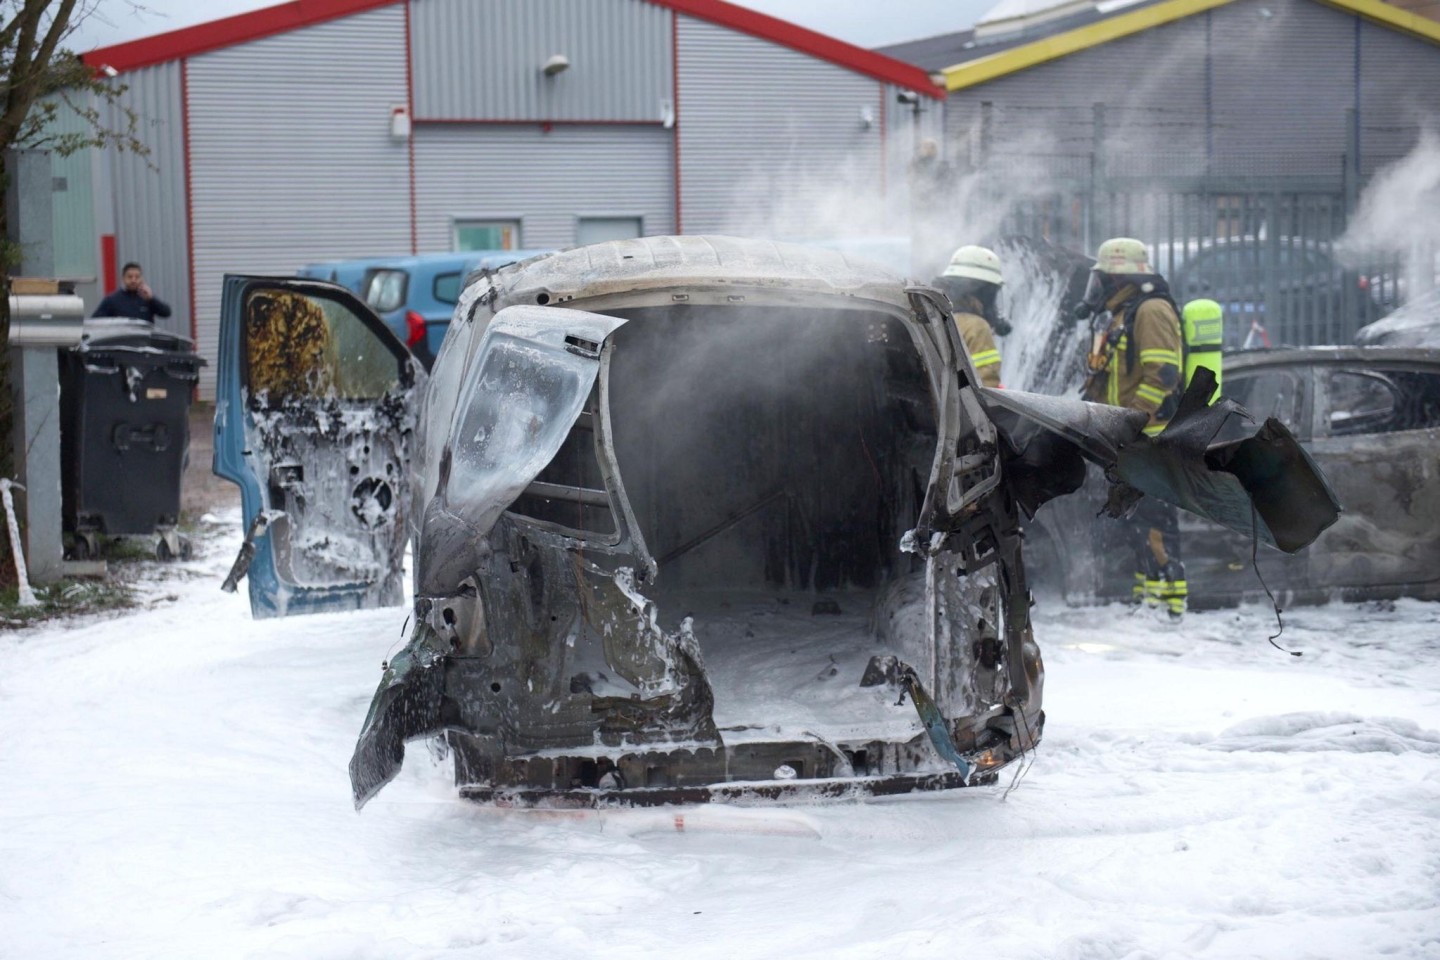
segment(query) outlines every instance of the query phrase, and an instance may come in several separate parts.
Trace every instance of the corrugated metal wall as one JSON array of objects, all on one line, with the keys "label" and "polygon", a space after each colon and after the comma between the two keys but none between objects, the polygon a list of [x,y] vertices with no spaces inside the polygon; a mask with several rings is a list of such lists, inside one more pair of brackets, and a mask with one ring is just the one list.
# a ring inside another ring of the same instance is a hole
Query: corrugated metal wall
[{"label": "corrugated metal wall", "polygon": [[[138,115],[137,138],[150,147],[149,156],[111,151],[111,187],[109,200],[112,204],[118,262],[136,261],[142,264],[154,294],[172,306],[172,316],[160,325],[188,337],[191,333],[190,290],[187,249],[184,148],[181,97],[181,64],[167,63],[127,73],[123,79],[128,88],[119,101]],[[112,109],[109,123],[110,129],[124,129],[123,119]]]},{"label": "corrugated metal wall", "polygon": [[520,220],[523,247],[557,247],[574,245],[576,217],[642,217],[645,234],[673,233],[673,168],[671,131],[658,126],[559,125],[546,132],[538,125],[421,125],[415,131],[415,151],[419,248],[423,252],[451,250],[453,220]]},{"label": "corrugated metal wall", "polygon": [[1209,173],[1222,176],[1309,178],[1342,185],[1348,136],[1346,111],[1355,106],[1358,39],[1363,172],[1369,174],[1382,159],[1399,157],[1414,145],[1423,116],[1440,112],[1440,48],[1311,0],[1243,0],[1105,44],[949,95],[945,127],[950,156],[962,162],[990,153],[1026,157],[1059,178],[1088,180],[1096,128],[1094,104],[1104,103],[1104,149],[1098,171],[1115,176],[1187,177]]},{"label": "corrugated metal wall", "polygon": [[681,16],[678,23],[679,119],[683,227],[686,233],[729,233],[776,237],[819,237],[863,233],[883,206],[881,129],[877,119],[867,128],[861,120],[862,109],[877,113],[884,85],[838,66],[720,26]]},{"label": "corrugated metal wall", "polygon": [[[189,62],[190,132],[197,326],[201,352],[214,363],[221,281],[223,273],[290,273],[307,261],[409,252],[410,246],[408,143],[389,137],[390,106],[407,101],[403,6],[392,6],[197,56]],[[207,396],[213,389],[213,371],[208,367],[201,385]]]},{"label": "corrugated metal wall", "polygon": [[[671,96],[672,72],[669,11],[639,0],[417,0],[412,5],[413,80],[416,116],[423,119],[493,120],[659,121]],[[554,77],[544,77],[540,67],[554,54],[566,55],[572,66]]]},{"label": "corrugated metal wall", "polygon": [[1440,123],[1440,46],[1367,22],[1360,24],[1361,123],[1362,127],[1361,172],[1367,176],[1408,153],[1416,144],[1422,126],[1428,122],[1432,128]]},{"label": "corrugated metal wall", "polygon": [[[1103,141],[1100,162],[1115,175],[1141,175],[1160,171],[1190,174],[1204,171],[1207,78],[1205,73],[1206,23],[1203,14],[1052,61],[949,95],[946,113],[947,147],[953,162],[978,166],[987,157],[1002,156],[1019,162],[1028,175],[1088,180],[1097,134]],[[1103,116],[1097,121],[1094,104],[1104,103]]]},{"label": "corrugated metal wall", "polygon": [[1346,108],[1353,104],[1353,68],[1356,17],[1309,0],[1254,0],[1213,10],[1214,137],[1215,173],[1248,176],[1327,177],[1338,183],[1343,175],[1347,130]]}]

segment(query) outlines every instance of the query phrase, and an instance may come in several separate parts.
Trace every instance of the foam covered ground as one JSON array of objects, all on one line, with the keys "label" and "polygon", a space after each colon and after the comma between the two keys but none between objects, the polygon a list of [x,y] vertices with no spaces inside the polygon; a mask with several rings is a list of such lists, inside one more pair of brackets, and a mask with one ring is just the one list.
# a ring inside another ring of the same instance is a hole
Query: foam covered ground
[{"label": "foam covered ground", "polygon": [[404,609],[252,622],[245,598],[217,590],[239,540],[238,517],[224,515],[194,561],[163,570],[137,611],[0,634],[0,957],[586,958],[705,957],[1285,958],[1440,957],[1440,604],[1339,605],[1288,612],[1282,643],[1305,654],[1292,658],[1265,643],[1275,618],[1260,607],[1190,615],[1178,629],[1117,608],[1069,609],[1041,600],[1036,627],[1047,664],[1045,741],[1019,783],[950,794],[833,805],[760,809],[686,808],[579,815],[488,810],[456,799],[447,766],[412,744],[401,777],[356,815],[345,768],[384,658],[400,644]]}]

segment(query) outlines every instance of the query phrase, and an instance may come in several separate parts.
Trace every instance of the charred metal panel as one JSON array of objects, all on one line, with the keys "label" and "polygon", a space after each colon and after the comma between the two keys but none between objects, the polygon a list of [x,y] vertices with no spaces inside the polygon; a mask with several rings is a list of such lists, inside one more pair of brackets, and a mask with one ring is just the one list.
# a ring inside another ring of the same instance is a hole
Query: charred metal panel
[{"label": "charred metal panel", "polygon": [[674,228],[672,133],[658,126],[562,125],[543,131],[539,125],[419,125],[414,132],[418,245],[422,251],[453,250],[455,220],[512,220],[520,223],[520,243],[527,247],[567,247],[575,244],[578,218],[608,216],[638,218],[644,234],[669,234]]},{"label": "charred metal panel", "polygon": [[[799,239],[844,236],[857,232],[856,198],[879,198],[882,184],[882,138],[877,109],[884,85],[846,69],[776,44],[690,17],[678,16],[679,130],[683,227],[686,232]],[[873,122],[867,126],[861,112],[869,112]],[[867,222],[858,232],[874,231]]]},{"label": "charred metal panel", "polygon": [[[125,107],[137,113],[136,138],[151,148],[148,157],[131,152],[105,151],[103,162],[109,166],[108,190],[102,177],[99,233],[113,232],[102,228],[112,205],[118,264],[135,260],[143,265],[147,280],[158,296],[172,307],[172,317],[157,320],[157,326],[187,337],[191,336],[189,263],[188,258],[185,184],[186,170],[181,89],[181,63],[171,62],[125,73],[125,91],[113,106],[101,108],[109,113],[108,129],[125,130],[126,122],[120,111]],[[202,392],[213,390],[215,347],[214,320],[202,333],[197,348],[211,363],[201,369]],[[218,315],[218,300],[208,316]],[[103,264],[99,274],[103,284]]]},{"label": "charred metal panel", "polygon": [[[394,5],[202,54],[187,62],[198,348],[203,357],[215,357],[222,275],[228,272],[285,276],[310,261],[410,251],[408,143],[389,136],[390,106],[406,102],[404,7]],[[202,395],[214,388],[205,380]],[[170,291],[155,284],[162,297]],[[178,126],[179,110],[170,119]]]},{"label": "charred metal panel", "polygon": [[[671,13],[662,6],[637,0],[425,0],[411,3],[411,34],[415,111],[417,118],[443,120],[627,121],[659,124],[672,107]],[[553,55],[565,55],[571,66],[556,75],[546,77],[541,68]]]},{"label": "charred metal panel", "polygon": [[1347,512],[1310,550],[1311,575],[1316,586],[1335,585],[1343,589],[1342,596],[1365,596],[1367,588],[1389,589],[1408,596],[1436,596],[1440,591],[1440,464],[1434,452],[1440,448],[1440,430],[1434,428],[1406,433],[1319,439],[1310,446],[1317,461],[1326,469]]}]

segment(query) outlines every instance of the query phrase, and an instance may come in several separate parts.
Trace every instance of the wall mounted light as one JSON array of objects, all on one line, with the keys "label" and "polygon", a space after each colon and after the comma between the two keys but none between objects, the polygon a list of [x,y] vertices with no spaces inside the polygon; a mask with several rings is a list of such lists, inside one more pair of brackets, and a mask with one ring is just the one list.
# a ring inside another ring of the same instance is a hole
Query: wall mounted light
[{"label": "wall mounted light", "polygon": [[569,68],[570,62],[567,57],[561,54],[555,54],[550,57],[542,67],[542,73],[547,77],[553,77]]},{"label": "wall mounted light", "polygon": [[860,109],[859,114],[860,124],[862,129],[867,130],[871,129],[875,122],[875,117],[872,108],[867,106]]},{"label": "wall mounted light", "polygon": [[108,64],[104,64],[99,67],[100,72],[109,78],[116,78],[119,74],[119,70]]}]

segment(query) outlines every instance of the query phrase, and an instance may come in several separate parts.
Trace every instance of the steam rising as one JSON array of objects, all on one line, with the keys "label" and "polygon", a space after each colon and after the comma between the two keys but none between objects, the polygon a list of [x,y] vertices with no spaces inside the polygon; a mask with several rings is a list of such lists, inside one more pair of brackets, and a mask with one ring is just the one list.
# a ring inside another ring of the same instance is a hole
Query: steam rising
[{"label": "steam rising", "polygon": [[1399,255],[1404,267],[1402,294],[1408,299],[1434,288],[1440,273],[1440,171],[1440,135],[1431,127],[1422,131],[1416,146],[1406,157],[1381,170],[1361,196],[1356,215],[1339,244],[1346,257],[1357,263],[1376,256]]}]

